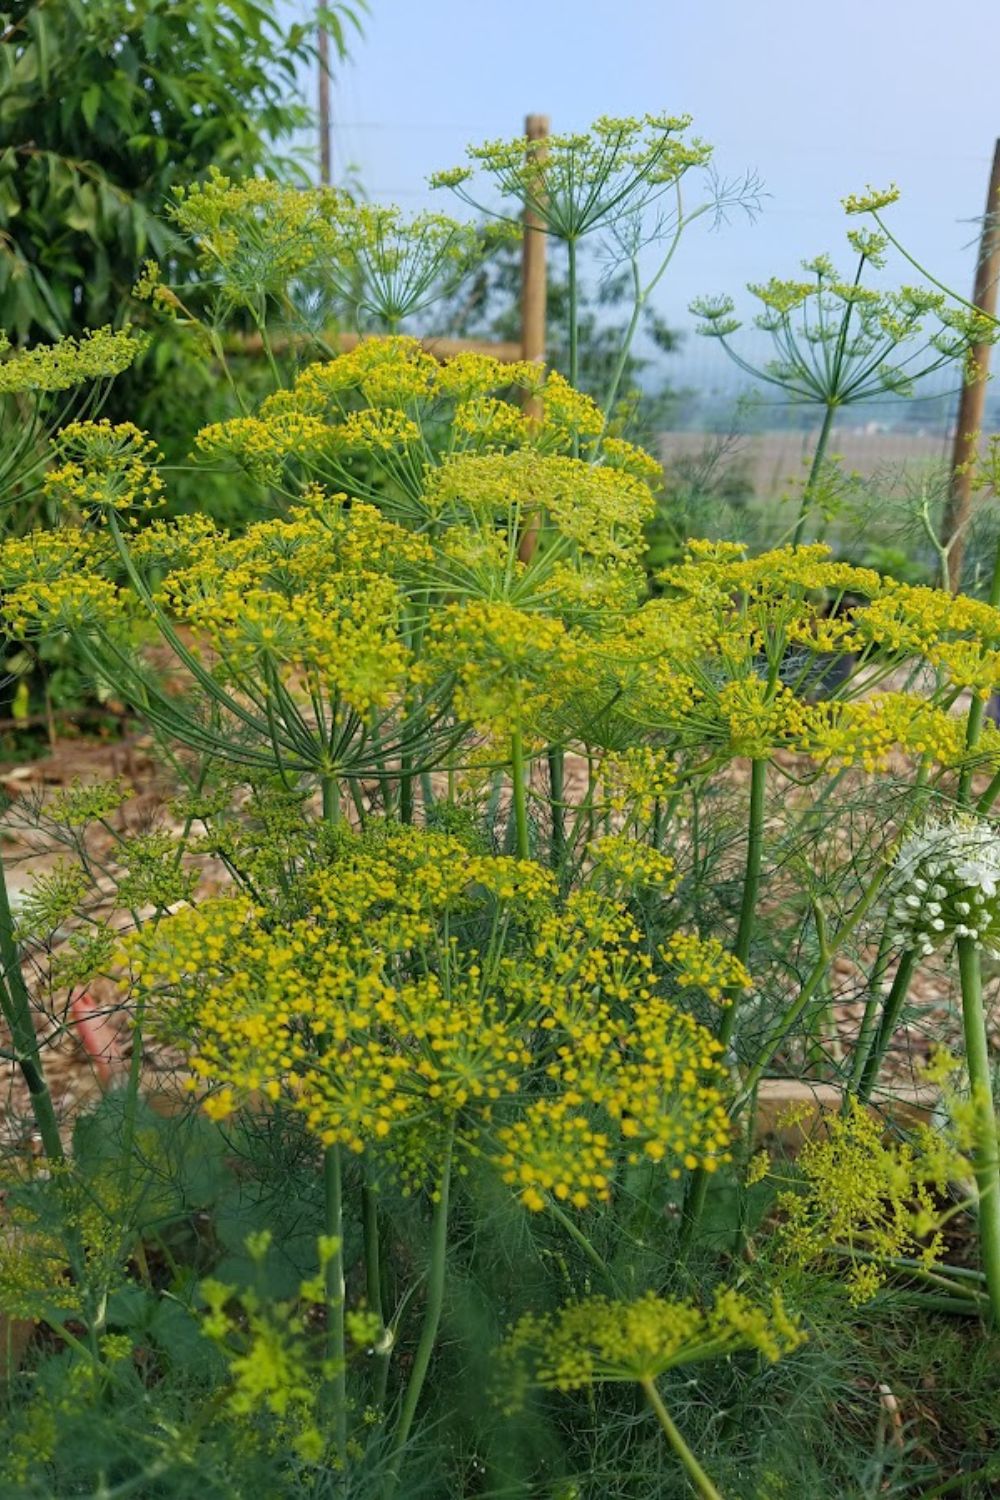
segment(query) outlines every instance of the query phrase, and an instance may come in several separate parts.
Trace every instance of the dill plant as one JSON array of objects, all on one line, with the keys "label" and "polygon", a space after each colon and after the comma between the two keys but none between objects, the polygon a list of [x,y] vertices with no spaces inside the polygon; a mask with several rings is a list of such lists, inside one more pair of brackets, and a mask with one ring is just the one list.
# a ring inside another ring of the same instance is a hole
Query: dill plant
[{"label": "dill plant", "polygon": [[[996,1306],[996,1123],[987,1085],[979,950],[992,940],[992,864],[923,872],[942,808],[991,851],[1000,744],[980,705],[1000,680],[1000,611],[988,601],[902,584],[800,541],[753,556],[741,543],[692,540],[648,597],[641,559],[660,466],[608,429],[613,387],[603,408],[553,372],[471,354],[440,362],[398,332],[284,373],[267,328],[272,315],[308,321],[310,295],[326,286],[389,326],[413,311],[472,241],[428,232],[422,273],[408,257],[420,230],[339,199],[214,178],[178,205],[216,299],[206,332],[221,356],[228,312],[247,312],[260,331],[273,389],[199,434],[196,459],[265,490],[275,513],[235,534],[201,517],[151,518],[169,490],[153,439],[130,425],[77,421],[56,438],[44,498],[61,522],[0,546],[5,628],[22,640],[65,637],[151,728],[180,786],[170,827],[123,834],[111,820],[122,789],[77,788],[22,814],[73,857],[30,891],[17,928],[0,920],[5,969],[24,1026],[20,1058],[44,1072],[31,1006],[103,976],[133,1034],[128,1080],[64,1143],[50,1108],[48,1177],[24,1169],[10,1187],[18,1234],[0,1252],[0,1306],[47,1323],[59,1348],[25,1381],[4,1481],[28,1495],[54,1480],[111,1494],[232,1493],[233,1483],[299,1496],[598,1491],[598,1454],[643,1450],[621,1493],[777,1486],[775,1456],[726,1457],[732,1410],[787,1357],[787,1385],[852,1320],[895,1306],[979,1316]],[[571,245],[598,226],[623,234],[706,158],[666,121],[602,123],[535,160],[520,142],[474,158]],[[894,1142],[864,1108],[904,1010],[906,982],[881,991],[890,958],[958,941],[972,1095],[948,1078],[949,1128]],[[813,1066],[802,1033],[828,1005],[840,960],[867,964],[859,1046],[838,1074],[853,1101],[788,1171],[753,1153],[757,1088],[775,1072]],[[143,1059],[151,1036],[179,1061],[166,1119],[142,1101]],[[978,1212],[982,1270],[949,1263],[948,1229]],[[81,1416],[122,1424],[109,1461],[82,1455]],[[145,290],[178,317],[192,316],[148,269]],[[692,1368],[709,1422],[673,1372]],[[557,777],[552,750],[575,757],[574,786]],[[88,921],[98,890],[114,909]],[[507,1411],[526,1404],[514,1444]]]},{"label": "dill plant", "polygon": [[[755,379],[782,392],[788,402],[817,408],[822,417],[793,532],[793,541],[801,542],[816,502],[832,427],[839,412],[850,406],[882,397],[904,398],[936,371],[966,360],[973,346],[996,337],[992,322],[974,309],[952,306],[941,291],[906,285],[892,292],[864,284],[867,275],[884,267],[889,238],[885,233],[852,228],[847,237],[856,258],[853,276],[844,277],[826,254],[802,263],[803,277],[749,285],[748,290],[760,306],[753,323],[771,339],[775,351],[771,360],[755,365],[731,341],[741,326],[731,296],[697,299],[690,308],[700,319],[699,333],[716,339],[738,367]],[[969,366],[968,379],[976,378]]]}]

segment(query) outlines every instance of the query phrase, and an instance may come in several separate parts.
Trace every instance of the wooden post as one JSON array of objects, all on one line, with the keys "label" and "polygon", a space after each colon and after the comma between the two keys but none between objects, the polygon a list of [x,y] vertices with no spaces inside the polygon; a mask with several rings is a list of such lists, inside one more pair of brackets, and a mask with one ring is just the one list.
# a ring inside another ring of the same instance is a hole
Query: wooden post
[{"label": "wooden post", "polygon": [[[537,215],[526,209],[523,218],[521,296],[521,359],[544,364],[546,349],[546,309],[547,287],[546,264],[547,236]],[[525,120],[525,135],[528,142],[543,142],[549,134],[549,117],[531,113]],[[519,546],[519,555],[523,561],[529,561],[536,549],[538,528],[537,519],[528,519]],[[538,397],[525,393],[524,412],[530,419],[541,420],[541,403]],[[544,151],[544,146],[537,146],[537,150]]]},{"label": "wooden post", "polygon": [[[976,459],[984,414],[991,345],[981,344],[973,347],[971,353],[977,372],[975,382],[964,384],[961,391],[953,450],[951,483],[942,524],[941,545],[950,546],[948,560],[949,585],[954,593],[959,591],[972,494],[970,464]],[[976,306],[992,317],[996,314],[1000,273],[1000,140],[996,141],[991,170],[972,299]]]},{"label": "wooden post", "polygon": [[329,36],[324,22],[329,0],[318,0],[317,52],[319,73],[318,80],[318,120],[320,156],[320,183],[324,186],[330,185],[332,178],[331,143]]},{"label": "wooden post", "polygon": [[[522,359],[540,362],[544,361],[546,345],[546,236],[537,215],[526,209],[524,216],[524,230],[522,240],[521,320]],[[525,124],[525,135],[528,142],[543,141],[549,134],[548,116],[532,114],[527,116]]]}]

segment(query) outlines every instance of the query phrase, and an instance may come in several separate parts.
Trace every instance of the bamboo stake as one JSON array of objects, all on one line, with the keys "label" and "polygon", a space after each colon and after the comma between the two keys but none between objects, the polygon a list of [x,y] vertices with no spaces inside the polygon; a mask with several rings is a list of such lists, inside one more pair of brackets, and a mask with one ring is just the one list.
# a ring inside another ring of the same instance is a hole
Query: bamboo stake
[{"label": "bamboo stake", "polygon": [[318,79],[318,117],[320,160],[320,184],[328,187],[332,180],[330,96],[329,38],[325,23],[325,14],[328,8],[328,0],[318,0],[317,46],[319,74]]},{"label": "bamboo stake", "polygon": [[[546,311],[547,289],[546,264],[547,239],[541,219],[526,208],[523,218],[521,294],[521,359],[544,364],[546,349]],[[529,114],[525,122],[525,137],[529,144],[546,141],[549,133],[549,117],[539,114]],[[530,518],[520,540],[519,555],[523,561],[530,561],[537,544],[538,518]],[[525,392],[524,410],[529,419],[542,420],[542,404],[538,397]],[[535,151],[544,151],[544,146],[535,145]]]},{"label": "bamboo stake", "polygon": [[[522,346],[520,342],[426,336],[420,341],[427,352],[442,360],[466,352],[487,354],[505,363],[514,363],[522,358]],[[237,356],[255,356],[263,353],[263,342],[259,333],[240,334],[233,333],[226,336],[224,343],[225,353]],[[304,334],[288,334],[274,336],[269,342],[273,353],[282,354],[308,346],[311,336]],[[337,352],[344,353],[355,349],[365,336],[350,332],[338,332],[327,335],[329,342],[335,345]]]},{"label": "bamboo stake", "polygon": [[[952,480],[942,523],[941,542],[948,551],[948,572],[951,591],[959,592],[967,528],[971,507],[971,464],[976,456],[984,414],[991,345],[979,344],[972,347],[971,356],[977,372],[975,381],[965,383],[961,391],[952,459]],[[972,299],[976,306],[993,318],[996,314],[1000,273],[1000,143],[995,144]]]}]

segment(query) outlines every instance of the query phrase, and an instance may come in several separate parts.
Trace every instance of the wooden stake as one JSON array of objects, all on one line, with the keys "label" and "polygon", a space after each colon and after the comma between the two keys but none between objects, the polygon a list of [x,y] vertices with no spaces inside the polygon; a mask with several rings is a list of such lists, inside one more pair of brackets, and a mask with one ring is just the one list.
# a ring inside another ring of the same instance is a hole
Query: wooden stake
[{"label": "wooden stake", "polygon": [[[972,494],[970,466],[976,457],[984,415],[991,344],[974,345],[971,353],[977,372],[974,382],[964,384],[961,392],[953,451],[951,485],[942,523],[941,544],[949,548],[948,561],[949,584],[953,592],[959,591]],[[976,306],[992,317],[996,314],[1000,276],[1000,143],[995,144],[972,299]]]},{"label": "wooden stake", "polygon": [[320,157],[320,183],[324,186],[330,185],[332,178],[330,98],[329,37],[324,21],[329,0],[318,0],[317,48],[319,73],[318,80],[318,118]]},{"label": "wooden stake", "polygon": [[[526,209],[523,218],[521,298],[521,359],[544,364],[546,349],[546,306],[547,288],[546,265],[547,237],[538,216]],[[549,117],[531,113],[525,120],[525,135],[528,142],[543,142],[549,135]],[[530,560],[537,544],[537,518],[528,520],[519,544],[519,555],[524,562]],[[542,404],[538,397],[525,393],[524,410],[529,419],[542,420]],[[537,146],[537,150],[544,151],[544,146]]]}]

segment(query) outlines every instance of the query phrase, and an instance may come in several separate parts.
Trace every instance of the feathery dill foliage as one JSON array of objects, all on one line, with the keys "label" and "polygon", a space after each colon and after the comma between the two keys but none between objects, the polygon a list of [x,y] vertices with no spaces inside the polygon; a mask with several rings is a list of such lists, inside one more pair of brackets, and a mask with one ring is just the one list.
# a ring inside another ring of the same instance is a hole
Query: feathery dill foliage
[{"label": "feathery dill foliage", "polygon": [[[0,883],[0,1003],[44,1160],[10,1154],[0,1252],[0,1314],[45,1324],[11,1390],[4,1493],[563,1496],[776,1495],[873,1487],[897,1460],[880,1435],[878,1383],[891,1380],[892,1317],[927,1326],[961,1312],[972,1348],[992,1347],[980,1321],[1000,1311],[1000,1183],[980,966],[997,948],[999,738],[984,706],[1000,685],[1000,568],[985,600],[904,584],[801,538],[754,556],[741,542],[691,539],[648,595],[644,535],[664,483],[656,459],[612,433],[616,381],[600,404],[551,370],[471,353],[440,361],[396,326],[446,290],[476,256],[479,237],[462,224],[216,174],[177,197],[175,223],[194,243],[209,300],[203,332],[222,364],[231,313],[257,326],[271,388],[239,404],[198,433],[193,460],[270,508],[237,532],[199,515],[149,517],[171,494],[154,435],[89,414],[62,423],[43,483],[49,525],[0,542],[3,625],[21,643],[64,642],[151,729],[178,788],[165,813],[125,805],[123,784],[78,785],[7,814],[22,835],[61,851],[8,916]],[[664,271],[683,228],[754,193],[715,185],[689,210],[681,182],[709,158],[682,120],[600,121],[583,135],[484,146],[440,181],[471,201],[476,169],[569,246],[601,228],[635,266],[651,241]],[[869,293],[817,261],[808,280],[756,289],[782,356],[767,378],[832,408],[864,389],[902,390],[904,370],[961,358],[980,329],[934,293]],[[886,1123],[868,1105],[893,1089],[893,1054],[919,962],[948,963],[957,953],[965,1053],[927,1069],[948,1128]],[[821,1120],[792,1163],[756,1149],[759,1087],[775,1074],[840,1085],[845,1108]],[[52,393],[119,368],[134,341],[102,331],[79,343],[5,359],[9,391]],[[99,1073],[122,1080],[67,1133],[46,1085],[47,1048],[79,1015]],[[332,305],[387,333],[283,371],[269,335],[275,318],[314,334]],[[198,321],[150,264],[139,289],[172,318]],[[728,343],[730,311],[713,303],[708,323]],[[859,1020],[850,1039],[832,1008],[846,998]],[[887,246],[855,234],[862,269]],[[978,481],[995,489],[995,451]]]}]

